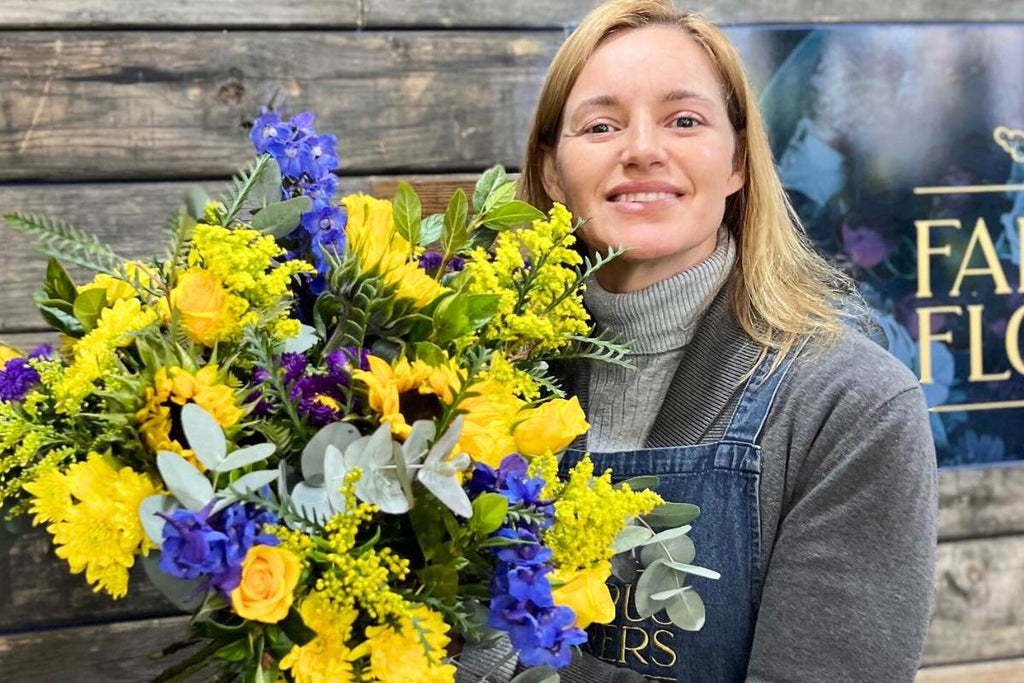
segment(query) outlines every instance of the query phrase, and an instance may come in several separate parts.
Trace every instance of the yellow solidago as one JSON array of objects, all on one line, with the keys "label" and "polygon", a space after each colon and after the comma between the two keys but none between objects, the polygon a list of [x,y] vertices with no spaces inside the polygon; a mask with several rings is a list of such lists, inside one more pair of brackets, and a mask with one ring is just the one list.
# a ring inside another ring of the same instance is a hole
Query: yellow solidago
[{"label": "yellow solidago", "polygon": [[295,645],[281,661],[281,669],[289,672],[296,683],[352,683],[358,679],[353,673],[352,661],[357,658],[348,646],[353,624],[358,615],[357,610],[337,607],[320,592],[314,590],[301,604],[299,611],[306,625],[318,635],[304,646]]},{"label": "yellow solidago", "polygon": [[492,355],[489,369],[481,374],[482,379],[491,379],[498,383],[509,387],[513,394],[527,401],[532,401],[540,397],[540,387],[536,380],[528,373],[519,369],[509,361],[506,355],[500,352],[496,352]]},{"label": "yellow solidago", "polygon": [[348,250],[358,258],[363,273],[380,275],[388,285],[397,286],[397,297],[412,300],[417,308],[424,308],[446,290],[419,266],[418,257],[423,249],[413,246],[395,231],[392,202],[359,194],[345,197],[342,201],[347,210],[346,234]]},{"label": "yellow solidago", "polygon": [[552,561],[561,569],[568,572],[589,569],[612,557],[611,543],[624,526],[628,518],[648,513],[663,501],[657,494],[649,490],[634,492],[626,484],[618,489],[613,488],[610,469],[597,478],[593,477],[593,463],[587,456],[573,467],[556,503],[554,525],[544,533],[544,542],[552,551]]},{"label": "yellow solidago", "polygon": [[[51,520],[48,530],[53,536],[57,556],[68,561],[72,573],[85,572],[87,581],[115,598],[126,596],[129,569],[133,566],[136,554],[147,554],[153,546],[139,520],[138,510],[142,500],[161,491],[148,475],[140,474],[127,467],[118,469],[109,459],[92,452],[86,461],[72,465],[63,476],[54,470],[24,488],[39,501],[33,507],[37,521]],[[57,504],[62,502],[66,504],[62,511]]]},{"label": "yellow solidago", "polygon": [[[582,303],[582,288],[572,290],[577,275],[573,267],[581,263],[581,256],[572,249],[572,216],[564,206],[556,203],[551,210],[549,221],[536,220],[528,229],[501,232],[495,241],[493,258],[485,250],[478,248],[471,253],[462,277],[465,289],[470,293],[494,293],[499,295],[498,311],[487,328],[487,335],[490,340],[499,342],[511,353],[557,350],[571,343],[570,336],[587,334],[588,317]],[[519,290],[524,281],[529,283],[525,293]]]},{"label": "yellow solidago", "polygon": [[[19,500],[24,485],[51,469],[59,467],[74,456],[74,450],[68,447],[53,447],[62,441],[59,434],[49,424],[37,424],[28,420],[10,403],[1,403],[0,408],[0,507],[10,500]],[[7,512],[13,516],[26,510],[25,500],[17,501]]]},{"label": "yellow solidago", "polygon": [[[370,521],[379,510],[376,506],[358,502],[354,492],[360,473],[357,467],[346,475],[341,490],[346,502],[345,511],[334,516],[324,526],[323,537],[318,545],[318,552],[326,554],[329,561],[313,586],[339,610],[358,609],[372,619],[380,621],[403,617],[409,609],[401,595],[391,590],[391,585],[403,581],[410,571],[409,561],[399,556],[390,548],[364,550],[358,555],[351,553],[356,545],[356,536],[360,526]],[[283,534],[284,547],[299,553],[302,549],[295,544],[292,535]]]},{"label": "yellow solidago", "polygon": [[367,386],[369,405],[378,415],[381,422],[388,421],[391,426],[392,433],[404,439],[411,433],[411,424],[418,419],[429,419],[439,416],[442,406],[451,404],[460,386],[464,373],[452,360],[436,366],[420,360],[410,362],[404,357],[391,363],[372,355],[368,359],[370,371],[354,370],[351,376]]},{"label": "yellow solidago", "polygon": [[370,672],[376,681],[383,683],[446,683],[454,681],[456,666],[442,662],[450,639],[447,634],[449,627],[438,613],[421,604],[412,609],[398,621],[397,626],[383,625],[366,627],[366,641],[358,649],[368,651],[370,658]]},{"label": "yellow solidago", "polygon": [[[196,227],[188,260],[189,267],[176,284],[172,304],[177,301],[191,318],[191,325],[183,319],[186,329],[195,340],[208,346],[213,342],[237,340],[244,326],[269,318],[270,332],[277,333],[297,329],[297,323],[285,324],[288,320],[286,304],[290,297],[289,282],[298,273],[315,273],[314,266],[302,260],[278,261],[287,252],[270,236],[245,228],[230,229],[200,222]],[[220,326],[214,325],[215,312],[230,316]]]},{"label": "yellow solidago", "polygon": [[149,450],[154,453],[163,450],[177,453],[201,467],[191,450],[171,436],[178,411],[171,408],[192,402],[207,410],[224,429],[234,426],[241,418],[244,412],[237,405],[235,392],[219,375],[217,365],[213,364],[204,367],[194,374],[178,366],[162,367],[155,372],[153,384],[145,389],[145,404],[134,416]]},{"label": "yellow solidago", "polygon": [[53,388],[57,411],[66,414],[76,412],[84,401],[95,389],[95,382],[117,370],[116,349],[131,344],[136,334],[157,320],[157,315],[152,309],[144,308],[137,298],[116,300],[110,307],[103,309],[95,327],[74,345],[72,361],[61,379]]}]

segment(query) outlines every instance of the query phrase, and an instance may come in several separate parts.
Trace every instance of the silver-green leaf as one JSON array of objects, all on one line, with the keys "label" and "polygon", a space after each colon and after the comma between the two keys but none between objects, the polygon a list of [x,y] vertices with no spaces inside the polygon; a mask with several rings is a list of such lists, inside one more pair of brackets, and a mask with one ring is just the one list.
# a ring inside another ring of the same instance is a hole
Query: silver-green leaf
[{"label": "silver-green leaf", "polygon": [[698,631],[703,627],[706,617],[705,606],[700,596],[694,589],[683,593],[669,602],[666,606],[665,611],[672,623],[684,630],[693,632]]},{"label": "silver-green leaf", "polygon": [[139,509],[139,518],[144,530],[151,541],[158,549],[162,546],[163,530],[166,521],[156,513],[168,515],[178,506],[173,497],[161,494],[157,494],[145,498],[141,503]]},{"label": "silver-green leaf", "polygon": [[194,467],[178,454],[162,450],[157,456],[157,466],[164,483],[180,504],[192,511],[199,511],[212,500],[214,492],[213,487],[209,480]]},{"label": "silver-green leaf", "polygon": [[217,472],[226,472],[260,462],[264,461],[274,454],[276,447],[273,443],[264,443],[247,447],[234,451],[215,467],[211,469]]},{"label": "silver-green leaf", "polygon": [[188,403],[181,409],[181,421],[189,446],[194,452],[198,460],[209,469],[216,469],[217,465],[224,459],[227,451],[227,444],[223,430],[219,424],[205,409],[194,403]]}]

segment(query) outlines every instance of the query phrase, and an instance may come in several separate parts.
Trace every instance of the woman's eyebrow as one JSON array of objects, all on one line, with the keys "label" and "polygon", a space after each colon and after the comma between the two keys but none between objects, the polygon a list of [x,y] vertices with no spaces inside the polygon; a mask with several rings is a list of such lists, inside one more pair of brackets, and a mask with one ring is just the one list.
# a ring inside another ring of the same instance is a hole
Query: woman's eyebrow
[{"label": "woman's eyebrow", "polygon": [[712,103],[712,99],[698,92],[684,89],[670,91],[663,97],[663,101],[668,102],[673,102],[694,99]]}]

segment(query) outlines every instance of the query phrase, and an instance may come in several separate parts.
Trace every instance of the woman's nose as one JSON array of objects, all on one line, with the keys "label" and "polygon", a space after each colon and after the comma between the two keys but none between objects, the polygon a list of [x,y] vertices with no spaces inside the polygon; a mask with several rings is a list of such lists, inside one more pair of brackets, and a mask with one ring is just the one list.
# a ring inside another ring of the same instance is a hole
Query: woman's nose
[{"label": "woman's nose", "polygon": [[666,151],[658,135],[658,129],[654,126],[649,124],[633,125],[626,130],[625,145],[623,149],[621,158],[623,165],[643,167],[664,163],[666,159]]}]

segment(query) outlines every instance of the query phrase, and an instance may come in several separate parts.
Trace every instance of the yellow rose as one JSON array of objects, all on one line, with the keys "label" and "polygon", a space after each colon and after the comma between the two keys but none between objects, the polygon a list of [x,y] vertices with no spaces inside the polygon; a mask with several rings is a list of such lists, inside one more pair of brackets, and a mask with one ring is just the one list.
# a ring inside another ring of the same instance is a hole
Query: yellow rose
[{"label": "yellow rose", "polygon": [[558,570],[551,575],[553,581],[565,581],[563,585],[552,590],[553,601],[559,605],[570,607],[576,615],[575,627],[585,629],[592,623],[608,624],[615,618],[615,606],[606,583],[610,575],[610,562],[604,561],[587,570],[567,573],[563,575]]},{"label": "yellow rose", "polygon": [[570,399],[553,399],[535,408],[523,410],[518,417],[516,426],[513,433],[518,451],[524,455],[533,457],[542,455],[548,450],[557,453],[567,448],[577,436],[586,432],[589,427],[577,397]]},{"label": "yellow rose", "polygon": [[242,573],[240,585],[231,592],[231,599],[234,610],[241,618],[268,623],[275,623],[283,619],[287,614],[294,598],[293,592],[298,580],[301,568],[299,558],[290,551],[275,546],[255,545],[248,552],[242,565]]},{"label": "yellow rose", "polygon": [[228,294],[217,275],[201,269],[191,269],[180,276],[176,285],[170,294],[171,307],[179,311],[182,324],[191,339],[206,346],[212,346],[223,338],[226,326],[233,317]]},{"label": "yellow rose", "polygon": [[0,369],[11,359],[22,357],[22,354],[14,348],[0,344]]}]

